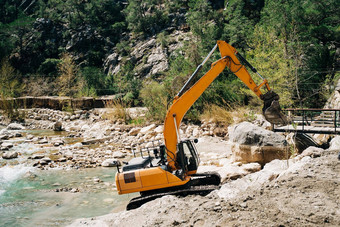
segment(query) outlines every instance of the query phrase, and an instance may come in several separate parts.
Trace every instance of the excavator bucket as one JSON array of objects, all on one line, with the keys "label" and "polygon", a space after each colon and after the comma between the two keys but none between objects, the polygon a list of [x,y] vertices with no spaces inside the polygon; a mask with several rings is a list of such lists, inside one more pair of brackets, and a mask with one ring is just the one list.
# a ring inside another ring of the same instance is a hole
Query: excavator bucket
[{"label": "excavator bucket", "polygon": [[265,94],[261,97],[264,102],[264,106],[262,110],[263,114],[267,121],[268,121],[272,124],[279,125],[285,125],[289,124],[289,122],[286,116],[282,113],[281,108],[279,102],[279,95],[274,92],[271,90]]}]

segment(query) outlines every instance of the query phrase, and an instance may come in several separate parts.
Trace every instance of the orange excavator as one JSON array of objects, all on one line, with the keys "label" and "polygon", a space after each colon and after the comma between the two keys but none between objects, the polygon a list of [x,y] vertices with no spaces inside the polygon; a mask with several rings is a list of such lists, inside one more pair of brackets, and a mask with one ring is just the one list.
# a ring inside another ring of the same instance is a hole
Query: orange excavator
[{"label": "orange excavator", "polygon": [[[217,43],[204,60],[198,67],[175,97],[172,104],[167,113],[164,125],[164,141],[156,141],[133,145],[132,150],[135,157],[123,166],[116,174],[116,186],[119,194],[139,192],[140,196],[131,200],[127,206],[127,210],[136,208],[149,201],[165,195],[176,195],[199,194],[204,195],[218,188],[220,183],[220,177],[217,173],[211,172],[198,174],[197,170],[200,161],[198,153],[195,146],[196,140],[181,139],[179,127],[184,116],[189,109],[215,79],[226,67],[238,77],[262,100],[264,101],[263,114],[268,121],[273,124],[285,125],[288,124],[287,118],[281,112],[279,102],[279,96],[271,90],[266,79],[263,78],[252,65],[238,53],[235,48],[223,41],[217,41]],[[193,83],[202,67],[218,47],[222,58],[211,64],[211,69],[195,83]],[[263,80],[258,86],[254,81],[245,67],[247,66]],[[268,92],[262,93],[260,87],[264,87]]]}]

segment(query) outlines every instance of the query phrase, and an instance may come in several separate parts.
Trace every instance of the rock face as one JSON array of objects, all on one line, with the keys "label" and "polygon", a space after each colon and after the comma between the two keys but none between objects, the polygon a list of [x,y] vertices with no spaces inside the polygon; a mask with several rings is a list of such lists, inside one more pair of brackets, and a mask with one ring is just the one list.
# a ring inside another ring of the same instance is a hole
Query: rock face
[{"label": "rock face", "polygon": [[237,125],[230,129],[230,140],[232,143],[232,153],[233,161],[245,163],[256,162],[262,165],[271,161],[275,159],[283,159],[287,158],[287,142],[285,139],[285,137],[252,124],[247,122],[242,123]]},{"label": "rock face", "polygon": [[[182,40],[186,40],[192,34],[185,32],[179,31],[175,31],[169,36],[169,40],[166,44],[157,40],[155,36],[151,37],[145,41],[133,43],[130,44],[132,51],[128,56],[128,60],[132,62],[135,66],[135,74],[143,78],[145,77],[149,77],[160,74],[168,70],[169,66],[168,60],[170,56],[176,52],[176,50],[183,46]],[[113,50],[111,54],[107,57],[104,63],[104,72],[108,74],[117,74],[122,68],[124,64],[124,59],[127,57],[120,56],[117,50]]]},{"label": "rock face", "polygon": [[324,108],[327,109],[327,108],[334,109],[339,109],[340,107],[340,79],[339,79],[336,86],[334,93],[332,95],[328,100]]},{"label": "rock face", "polygon": [[[51,20],[43,18],[37,18],[33,25],[33,29],[26,34],[27,37],[22,48],[20,52],[12,54],[10,58],[12,63],[16,68],[20,68],[22,72],[26,73],[38,68],[45,58],[51,56],[58,56],[58,47],[63,45],[63,35],[62,31],[64,26],[56,23]],[[40,52],[38,48],[48,49],[48,52],[41,51]],[[49,56],[46,54],[49,53]],[[36,44],[39,43],[39,45]]]}]

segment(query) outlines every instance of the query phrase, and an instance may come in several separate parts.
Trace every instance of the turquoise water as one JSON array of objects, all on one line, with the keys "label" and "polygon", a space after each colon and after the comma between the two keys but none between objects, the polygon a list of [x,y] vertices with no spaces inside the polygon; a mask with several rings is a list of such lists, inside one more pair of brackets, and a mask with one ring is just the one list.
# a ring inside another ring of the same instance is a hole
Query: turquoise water
[{"label": "turquoise water", "polygon": [[[4,226],[64,226],[69,224],[74,220],[78,218],[98,216],[119,211],[124,210],[129,200],[136,196],[136,194],[124,195],[118,195],[114,185],[114,177],[116,172],[116,168],[101,168],[61,170],[61,169],[42,170],[27,166],[27,157],[36,152],[52,153],[59,148],[52,147],[47,147],[25,141],[26,134],[31,134],[35,136],[43,136],[63,138],[68,145],[73,143],[80,142],[82,138],[67,138],[68,132],[55,132],[52,130],[23,130],[24,137],[13,138],[8,141],[16,145],[9,150],[21,153],[18,158],[10,160],[5,160],[0,157],[0,227]],[[68,191],[56,192],[56,189],[72,188],[79,189],[79,192],[73,193]]]},{"label": "turquoise water", "polygon": [[[97,216],[107,214],[111,212],[124,210],[128,201],[137,195],[118,195],[114,187],[114,177],[116,169],[112,168],[103,168],[76,170],[59,170],[39,171],[32,168],[19,165],[11,167],[7,166],[0,168],[0,226],[64,226],[70,223],[77,218]],[[55,192],[61,188],[78,188],[79,192],[75,193],[69,192]],[[95,182],[94,178],[99,178],[101,182]]]}]

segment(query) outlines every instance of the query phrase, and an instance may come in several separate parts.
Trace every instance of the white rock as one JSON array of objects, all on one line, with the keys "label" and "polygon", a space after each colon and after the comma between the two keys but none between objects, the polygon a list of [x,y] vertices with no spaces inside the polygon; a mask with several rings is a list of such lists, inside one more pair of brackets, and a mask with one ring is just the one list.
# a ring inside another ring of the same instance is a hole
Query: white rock
[{"label": "white rock", "polygon": [[18,157],[18,153],[16,152],[5,152],[2,156],[3,159],[13,159]]},{"label": "white rock", "polygon": [[87,131],[91,129],[89,125],[85,124],[81,127],[81,131]]},{"label": "white rock", "polygon": [[158,125],[160,126],[157,126],[154,130],[157,134],[162,133],[163,133],[164,129],[164,126],[162,125]]},{"label": "white rock", "polygon": [[111,155],[115,158],[123,158],[127,155],[125,154],[120,151],[117,151],[115,152]]},{"label": "white rock", "polygon": [[144,127],[140,130],[140,133],[145,134],[150,131],[156,128],[156,125],[155,124],[151,124],[151,125]]},{"label": "white rock", "polygon": [[330,148],[329,146],[328,150],[340,150],[340,136],[336,136],[331,140],[330,144]]},{"label": "white rock", "polygon": [[4,149],[8,149],[13,147],[13,144],[9,142],[4,142],[1,144],[1,148]]},{"label": "white rock", "polygon": [[98,183],[102,181],[98,178],[93,178],[93,182]]},{"label": "white rock", "polygon": [[45,157],[41,159],[41,161],[46,162],[48,163],[52,161],[49,157]]},{"label": "white rock", "polygon": [[44,144],[48,143],[48,141],[45,137],[43,140],[42,138],[39,142],[38,140],[38,144]]},{"label": "white rock", "polygon": [[200,133],[200,130],[196,127],[195,127],[192,132],[192,136],[196,138],[199,137]]},{"label": "white rock", "polygon": [[137,136],[138,134],[141,130],[140,128],[132,128],[128,134],[131,136]]},{"label": "white rock", "polygon": [[241,166],[242,168],[243,169],[248,172],[253,173],[261,170],[261,165],[258,163],[247,163],[249,164],[245,164]]},{"label": "white rock", "polygon": [[32,156],[32,159],[41,159],[45,157],[45,155],[43,154],[36,154]]},{"label": "white rock", "polygon": [[121,162],[119,160],[115,159],[107,159],[103,161],[101,165],[103,167],[112,167],[121,166]]},{"label": "white rock", "polygon": [[11,123],[7,126],[7,130],[24,130],[25,128],[25,127],[17,123]]},{"label": "white rock", "polygon": [[78,149],[83,147],[83,144],[80,142],[76,143],[71,147],[75,148],[79,148]]},{"label": "white rock", "polygon": [[311,146],[312,147],[309,147],[302,152],[300,156],[302,157],[309,156],[313,158],[318,157],[322,156],[321,155],[324,151],[324,149]]}]

